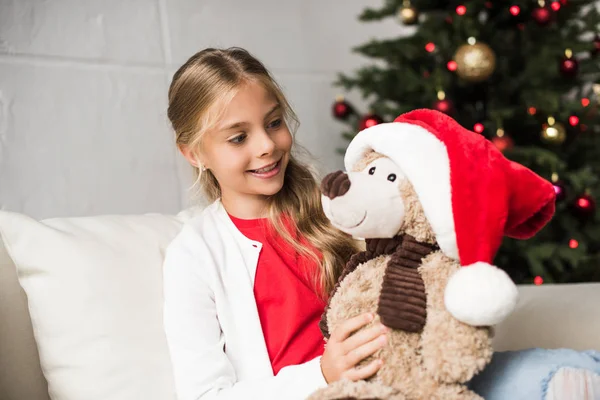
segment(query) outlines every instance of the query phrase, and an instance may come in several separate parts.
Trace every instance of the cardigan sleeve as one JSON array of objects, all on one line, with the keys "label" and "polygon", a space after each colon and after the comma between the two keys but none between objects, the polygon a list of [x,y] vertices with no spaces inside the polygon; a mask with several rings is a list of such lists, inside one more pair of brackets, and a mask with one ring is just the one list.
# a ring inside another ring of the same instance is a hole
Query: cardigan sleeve
[{"label": "cardigan sleeve", "polygon": [[235,371],[224,350],[225,343],[217,315],[214,296],[205,274],[201,274],[202,262],[212,262],[210,253],[200,238],[193,246],[180,237],[186,234],[183,230],[178,237],[167,247],[163,268],[164,286],[164,308],[163,313],[165,333],[171,358],[176,391],[178,400],[207,400],[220,399],[227,400],[248,399],[279,400],[283,398],[303,400],[316,390],[327,385],[321,371],[320,356],[303,364],[285,367],[276,376],[254,380],[237,381]]}]

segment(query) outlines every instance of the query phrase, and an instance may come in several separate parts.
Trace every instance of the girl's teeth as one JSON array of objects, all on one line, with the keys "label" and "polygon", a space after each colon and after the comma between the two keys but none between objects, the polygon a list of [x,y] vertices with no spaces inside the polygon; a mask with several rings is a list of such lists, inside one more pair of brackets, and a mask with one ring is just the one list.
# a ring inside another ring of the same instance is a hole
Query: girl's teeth
[{"label": "girl's teeth", "polygon": [[269,167],[267,167],[262,169],[254,170],[254,172],[259,173],[265,173],[270,171],[274,169],[277,165],[277,163],[276,163]]}]

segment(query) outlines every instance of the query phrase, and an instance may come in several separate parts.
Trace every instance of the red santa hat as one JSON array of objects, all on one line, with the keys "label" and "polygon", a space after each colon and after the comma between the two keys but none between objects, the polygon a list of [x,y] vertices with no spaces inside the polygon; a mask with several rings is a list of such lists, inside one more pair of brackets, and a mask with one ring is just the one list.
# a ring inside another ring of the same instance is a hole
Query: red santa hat
[{"label": "red santa hat", "polygon": [[445,290],[445,306],[456,319],[475,326],[495,325],[509,315],[516,305],[518,295],[516,286],[505,272],[491,265],[504,235],[524,240],[534,235],[552,218],[555,208],[555,192],[552,184],[524,166],[509,160],[489,141],[482,136],[466,129],[444,113],[432,110],[420,109],[398,116],[394,122],[376,125],[359,132],[350,144],[345,155],[345,166],[348,171],[369,151],[373,150],[390,158],[402,169],[418,196],[441,250],[448,256],[460,262],[462,267],[450,279]]}]

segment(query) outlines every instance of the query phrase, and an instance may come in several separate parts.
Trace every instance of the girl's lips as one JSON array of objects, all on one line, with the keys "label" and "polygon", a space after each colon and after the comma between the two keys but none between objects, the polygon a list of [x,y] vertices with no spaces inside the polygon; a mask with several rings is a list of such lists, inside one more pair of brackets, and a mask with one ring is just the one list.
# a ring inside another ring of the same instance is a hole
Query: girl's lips
[{"label": "girl's lips", "polygon": [[[273,177],[277,175],[280,171],[281,169],[281,160],[280,160],[275,163],[273,167],[265,172],[257,172],[257,170],[249,170],[248,173],[249,173],[256,177],[264,179]],[[260,168],[263,169],[270,167],[271,166]]]},{"label": "girl's lips", "polygon": [[[268,164],[257,169],[248,170],[248,172],[257,172],[261,170],[269,169],[275,166],[280,160],[275,162]],[[266,171],[261,171],[264,172],[268,172]]]}]

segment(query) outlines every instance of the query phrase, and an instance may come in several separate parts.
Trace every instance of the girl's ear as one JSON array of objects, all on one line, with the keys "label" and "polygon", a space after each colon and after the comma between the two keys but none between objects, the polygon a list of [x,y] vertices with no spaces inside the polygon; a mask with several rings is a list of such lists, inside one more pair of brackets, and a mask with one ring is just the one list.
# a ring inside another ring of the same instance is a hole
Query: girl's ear
[{"label": "girl's ear", "polygon": [[193,166],[197,168],[204,168],[203,164],[198,156],[195,152],[193,152],[189,146],[182,145],[178,145],[178,148],[181,153],[188,162]]}]

